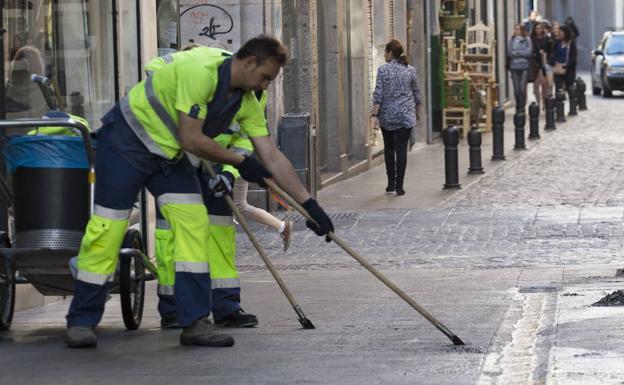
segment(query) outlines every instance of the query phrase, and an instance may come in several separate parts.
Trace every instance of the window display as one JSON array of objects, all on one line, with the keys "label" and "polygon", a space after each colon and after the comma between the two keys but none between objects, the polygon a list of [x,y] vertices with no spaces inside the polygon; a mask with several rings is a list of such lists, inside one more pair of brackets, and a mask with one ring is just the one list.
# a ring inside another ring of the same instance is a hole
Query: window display
[{"label": "window display", "polygon": [[104,112],[116,102],[115,89],[113,15],[113,0],[88,1],[54,0],[11,0],[5,2],[3,23],[7,31],[5,38],[6,45],[4,57],[5,61],[6,103],[7,118],[40,117],[48,108],[38,86],[29,79],[34,74],[49,77],[55,92],[56,104],[65,111],[83,116],[96,126]]}]

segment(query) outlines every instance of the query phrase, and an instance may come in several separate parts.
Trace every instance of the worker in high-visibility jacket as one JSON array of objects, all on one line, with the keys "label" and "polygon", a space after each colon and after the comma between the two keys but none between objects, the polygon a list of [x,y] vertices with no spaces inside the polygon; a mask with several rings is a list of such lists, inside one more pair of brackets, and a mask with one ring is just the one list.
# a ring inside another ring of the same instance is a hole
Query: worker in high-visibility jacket
[{"label": "worker in high-visibility jacket", "polygon": [[[224,198],[228,191],[215,191],[214,186],[220,178],[227,178],[227,182],[231,187],[240,175],[237,169],[229,165],[213,165],[203,161],[198,168],[198,175],[204,201],[208,211],[210,231],[208,243],[208,252],[211,269],[212,295],[212,305],[213,317],[217,325],[233,327],[253,327],[259,323],[255,315],[244,312],[241,307],[240,284],[236,261],[236,233],[231,210]],[[161,328],[175,328],[179,327],[176,311],[174,289],[175,277],[173,270],[172,236],[170,226],[157,209],[156,230],[156,254],[158,270],[158,310],[161,315]],[[254,151],[250,140],[239,132],[219,134],[214,140],[220,145],[242,155],[250,156]],[[218,178],[212,178],[205,169],[212,166]]]},{"label": "worker in high-visibility jacket", "polygon": [[[190,155],[192,162],[197,169],[204,202],[208,210],[210,231],[208,243],[208,252],[211,271],[213,319],[217,325],[232,327],[252,327],[258,325],[258,319],[254,314],[248,313],[241,308],[240,283],[236,262],[236,234],[231,210],[225,200],[223,191],[214,191],[211,186],[220,178],[227,178],[223,181],[231,187],[240,175],[236,169],[230,165],[213,165]],[[175,278],[171,228],[157,207],[156,214],[155,246],[158,272],[158,310],[161,317],[161,328],[179,328],[176,310],[174,288]],[[253,152],[253,146],[249,138],[240,132],[240,126],[234,124],[226,131],[213,139],[223,148],[227,148],[242,155],[251,156]],[[144,69],[149,76],[166,64],[188,55],[188,50],[203,48],[200,46],[192,46],[187,49],[155,58],[146,65]],[[267,92],[262,90],[255,93],[264,112],[267,102]],[[208,174],[207,167],[211,167],[218,175],[215,180]],[[233,55],[227,51],[221,50],[222,55]]]},{"label": "worker in high-visibility jacket", "polygon": [[[320,235],[325,236],[334,229],[331,220],[300,182],[291,164],[279,151],[269,136],[264,115],[253,91],[266,89],[287,61],[287,50],[278,40],[264,35],[248,40],[233,58],[203,49],[191,50],[191,54],[164,66],[132,88],[128,94],[102,118],[103,127],[98,131],[96,163],[95,211],[87,225],[76,263],[74,295],[67,316],[66,344],[71,347],[92,347],[98,344],[93,330],[102,317],[110,283],[113,279],[121,243],[128,224],[128,217],[141,188],[148,187],[172,230],[175,265],[175,296],[177,315],[181,328],[180,343],[184,345],[233,346],[232,336],[216,333],[207,318],[211,314],[210,276],[207,241],[209,237],[208,217],[195,171],[184,151],[214,162],[235,166],[246,180],[265,185],[264,178],[272,177],[311,213],[317,224],[310,222],[307,226]],[[212,138],[228,129],[233,120],[252,141],[256,153],[262,162],[220,147]],[[224,189],[223,183],[215,189]]]}]

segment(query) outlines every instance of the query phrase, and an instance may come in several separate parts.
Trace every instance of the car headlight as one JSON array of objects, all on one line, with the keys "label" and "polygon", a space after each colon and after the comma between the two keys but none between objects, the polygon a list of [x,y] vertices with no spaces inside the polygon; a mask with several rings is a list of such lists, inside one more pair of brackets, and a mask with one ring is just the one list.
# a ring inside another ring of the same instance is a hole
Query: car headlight
[{"label": "car headlight", "polygon": [[624,74],[624,66],[611,66],[607,68],[607,73],[616,75],[615,74],[619,75],[620,74]]}]

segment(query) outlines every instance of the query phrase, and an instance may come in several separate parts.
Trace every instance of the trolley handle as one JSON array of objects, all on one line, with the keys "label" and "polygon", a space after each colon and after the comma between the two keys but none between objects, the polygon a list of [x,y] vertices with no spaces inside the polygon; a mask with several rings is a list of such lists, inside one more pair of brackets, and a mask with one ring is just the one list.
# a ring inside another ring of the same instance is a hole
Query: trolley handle
[{"label": "trolley handle", "polygon": [[40,90],[43,95],[47,105],[51,110],[55,110],[58,108],[57,104],[54,99],[54,92],[51,88],[51,80],[47,77],[36,74],[31,74],[31,81],[35,83],[39,86]]}]

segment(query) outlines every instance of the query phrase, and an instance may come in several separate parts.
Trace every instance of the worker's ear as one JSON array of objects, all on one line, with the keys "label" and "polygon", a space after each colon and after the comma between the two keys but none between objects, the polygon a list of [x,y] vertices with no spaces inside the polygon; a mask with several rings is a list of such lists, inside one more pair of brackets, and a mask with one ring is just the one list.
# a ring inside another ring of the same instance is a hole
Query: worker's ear
[{"label": "worker's ear", "polygon": [[242,65],[244,70],[248,71],[254,69],[257,64],[257,57],[252,55],[247,57],[242,60]]}]

